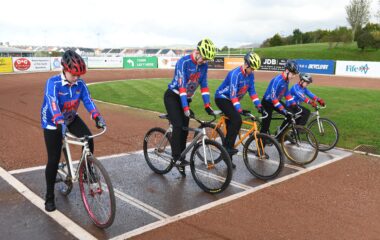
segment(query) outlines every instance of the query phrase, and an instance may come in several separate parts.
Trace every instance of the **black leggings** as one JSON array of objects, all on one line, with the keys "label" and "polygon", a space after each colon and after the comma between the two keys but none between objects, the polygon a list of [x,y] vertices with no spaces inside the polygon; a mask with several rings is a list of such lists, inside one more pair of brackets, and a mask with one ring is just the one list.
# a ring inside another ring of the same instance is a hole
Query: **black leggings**
[{"label": "black leggings", "polygon": [[[48,160],[45,171],[45,174],[47,190],[46,195],[49,196],[54,196],[54,189],[59,161],[61,156],[62,144],[62,132],[60,126],[55,130],[44,129],[44,138],[48,156]],[[79,116],[76,116],[74,120],[68,127],[69,131],[73,134],[78,137],[82,137],[85,135],[91,135],[90,131],[83,121]],[[93,139],[89,139],[89,146],[90,150],[93,154],[94,148]]]},{"label": "black leggings", "polygon": [[183,130],[183,127],[189,127],[189,118],[185,116],[181,103],[180,96],[168,89],[164,95],[164,103],[168,114],[169,120],[173,127],[172,137],[171,138],[171,142],[172,156],[174,160],[178,160],[182,152],[186,147],[186,142],[188,134],[188,131]]},{"label": "black leggings", "polygon": [[236,138],[238,134],[242,124],[242,119],[240,115],[236,110],[231,101],[227,99],[217,98],[216,97],[215,102],[218,107],[228,118],[228,121],[226,118],[227,132],[225,142],[225,146],[226,148],[233,149],[235,144]]}]

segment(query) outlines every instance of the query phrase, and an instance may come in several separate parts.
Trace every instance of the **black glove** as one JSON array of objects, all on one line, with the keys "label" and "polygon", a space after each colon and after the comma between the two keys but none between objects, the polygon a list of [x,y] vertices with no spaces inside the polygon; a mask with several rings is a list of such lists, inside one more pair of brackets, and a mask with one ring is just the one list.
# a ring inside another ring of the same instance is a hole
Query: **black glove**
[{"label": "black glove", "polygon": [[261,106],[257,107],[257,109],[258,113],[263,114],[265,111],[263,107]]},{"label": "black glove", "polygon": [[244,116],[248,116],[251,112],[248,110],[243,110],[239,113]]},{"label": "black glove", "polygon": [[208,114],[209,115],[215,115],[214,110],[210,107],[212,106],[209,106],[205,108],[205,110]]},{"label": "black glove", "polygon": [[287,111],[285,115],[288,121],[291,121],[293,117],[293,113],[292,113],[289,111]]},{"label": "black glove", "polygon": [[98,128],[103,128],[107,125],[106,124],[102,116],[99,115],[99,117],[98,115],[95,119],[97,129]]}]

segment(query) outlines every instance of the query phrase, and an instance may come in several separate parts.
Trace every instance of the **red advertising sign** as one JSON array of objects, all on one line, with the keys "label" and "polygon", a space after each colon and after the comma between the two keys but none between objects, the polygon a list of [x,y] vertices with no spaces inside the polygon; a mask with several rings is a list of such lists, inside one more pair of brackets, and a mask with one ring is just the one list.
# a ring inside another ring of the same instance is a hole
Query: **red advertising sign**
[{"label": "red advertising sign", "polygon": [[30,59],[29,61],[27,58],[21,58],[19,59],[18,59],[14,62],[14,66],[17,70],[24,71],[29,69],[31,65]]}]

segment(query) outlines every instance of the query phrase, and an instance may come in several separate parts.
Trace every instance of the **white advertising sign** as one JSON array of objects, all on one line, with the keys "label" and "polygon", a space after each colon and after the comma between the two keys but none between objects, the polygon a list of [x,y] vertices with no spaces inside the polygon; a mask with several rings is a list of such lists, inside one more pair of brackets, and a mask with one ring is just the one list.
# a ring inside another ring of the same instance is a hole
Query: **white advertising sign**
[{"label": "white advertising sign", "polygon": [[123,58],[121,57],[88,57],[88,68],[123,68]]},{"label": "white advertising sign", "polygon": [[50,71],[50,63],[51,65],[50,57],[16,57],[12,58],[13,68],[15,72],[27,72],[46,71]]},{"label": "white advertising sign", "polygon": [[51,70],[53,71],[57,71],[62,69],[61,64],[61,57],[51,57]]},{"label": "white advertising sign", "polygon": [[167,68],[165,69],[171,68],[175,68],[175,66],[177,62],[180,58],[178,57],[158,57],[158,68]]},{"label": "white advertising sign", "polygon": [[337,61],[336,64],[336,69],[335,74],[338,75],[348,76],[369,77],[375,77],[379,78],[380,76],[380,62],[374,62],[354,61]]}]

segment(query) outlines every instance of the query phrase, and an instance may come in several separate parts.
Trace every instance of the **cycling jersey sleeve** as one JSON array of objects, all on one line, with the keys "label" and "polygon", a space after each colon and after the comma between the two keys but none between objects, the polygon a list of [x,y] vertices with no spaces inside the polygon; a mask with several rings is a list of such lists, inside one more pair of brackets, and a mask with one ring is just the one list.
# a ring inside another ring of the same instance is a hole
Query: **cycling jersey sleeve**
[{"label": "cycling jersey sleeve", "polygon": [[210,94],[208,86],[207,77],[207,66],[206,69],[203,75],[201,80],[200,81],[201,90],[202,98],[204,103],[204,107],[206,108],[210,106]]},{"label": "cycling jersey sleeve", "polygon": [[238,83],[238,76],[237,74],[233,74],[231,77],[230,88],[230,98],[232,103],[235,108],[239,113],[242,112],[241,106],[237,95],[238,93],[237,85]]},{"label": "cycling jersey sleeve", "polygon": [[187,86],[187,81],[189,77],[186,73],[185,70],[185,64],[183,61],[179,67],[178,67],[177,71],[176,76],[178,83],[179,93],[181,101],[181,106],[182,104],[183,111],[185,111],[189,110],[189,107],[187,99],[187,90],[186,92]]},{"label": "cycling jersey sleeve", "polygon": [[92,118],[92,119],[96,119],[96,117],[100,115],[100,114],[97,109],[92,99],[91,100],[91,96],[86,84],[84,82],[80,82],[83,84],[83,88],[81,94],[81,99],[85,107],[90,114],[91,114]]},{"label": "cycling jersey sleeve", "polygon": [[47,98],[48,106],[49,109],[53,117],[53,121],[56,125],[64,122],[64,118],[59,107],[59,105],[57,95],[58,90],[57,89],[54,80],[50,79],[47,82],[45,89],[45,98]]},{"label": "cycling jersey sleeve", "polygon": [[262,106],[258,96],[255,89],[254,82],[254,78],[252,75],[252,79],[251,77],[249,82],[250,82],[248,91],[251,99],[253,103],[257,108]]},{"label": "cycling jersey sleeve", "polygon": [[293,106],[297,104],[295,100],[294,101],[294,97],[291,95],[290,91],[287,90],[285,93],[285,98],[287,102],[287,105]]},{"label": "cycling jersey sleeve", "polygon": [[277,87],[282,88],[277,80],[272,84],[272,88],[270,90],[270,98],[272,102],[272,104],[284,114],[286,114],[286,111],[283,105],[282,105],[277,97],[276,91],[277,93]]},{"label": "cycling jersey sleeve", "polygon": [[318,97],[309,90],[310,89],[305,88],[305,94],[309,97],[314,101],[317,101],[318,99]]}]

